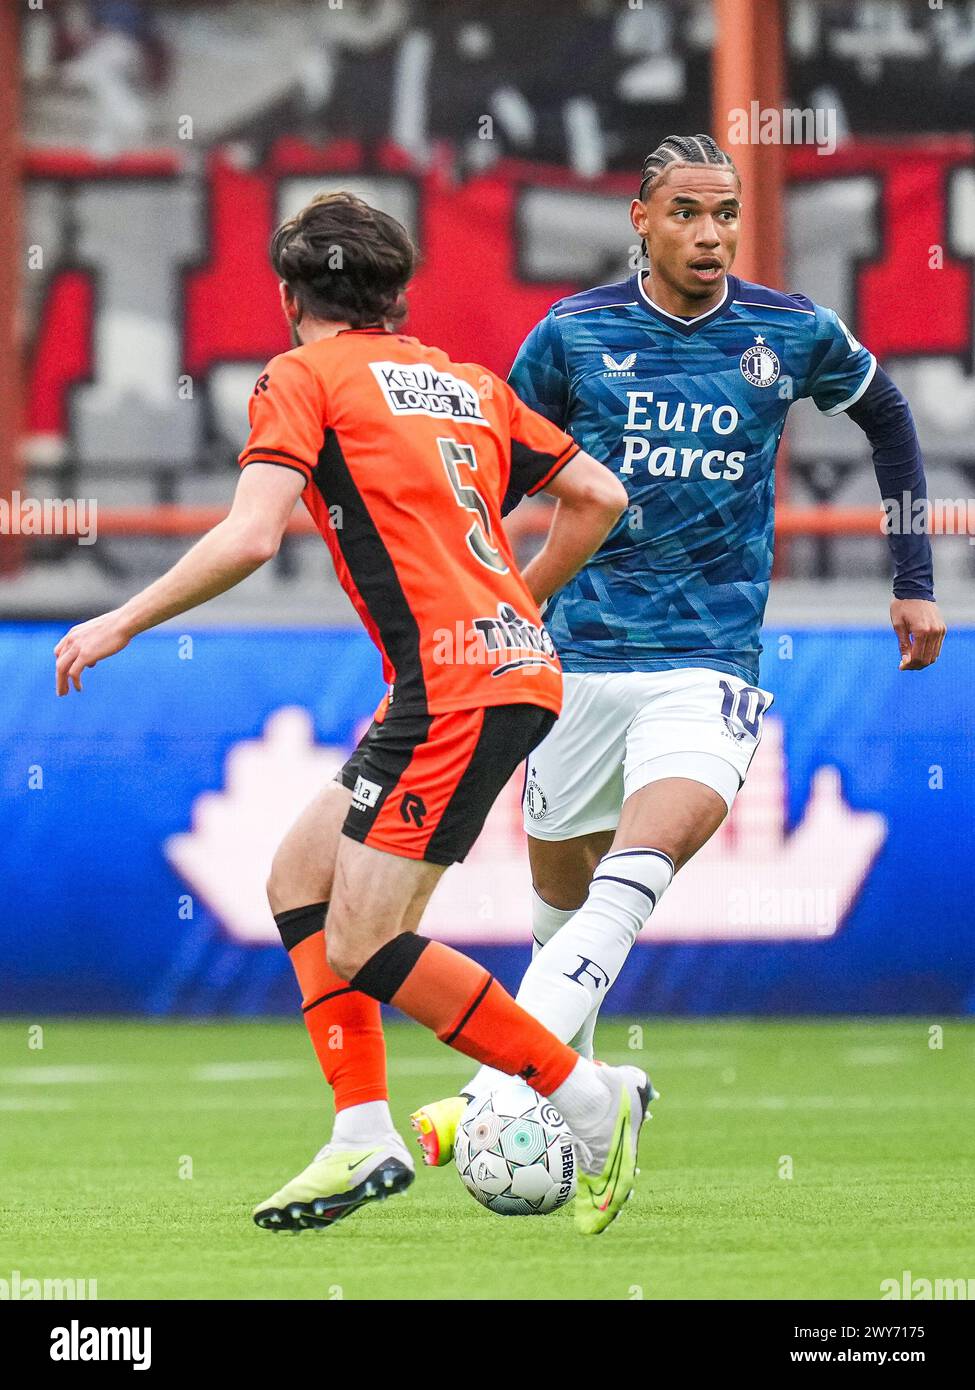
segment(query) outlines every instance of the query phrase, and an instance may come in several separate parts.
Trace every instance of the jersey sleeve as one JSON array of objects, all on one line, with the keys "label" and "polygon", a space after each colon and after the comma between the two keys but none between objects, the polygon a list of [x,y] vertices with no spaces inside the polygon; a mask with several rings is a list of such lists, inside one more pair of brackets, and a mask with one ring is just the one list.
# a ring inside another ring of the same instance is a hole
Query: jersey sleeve
[{"label": "jersey sleeve", "polygon": [[861,345],[834,311],[817,305],[815,309],[815,343],[810,372],[801,395],[811,397],[821,412],[831,416],[845,411],[859,400],[873,379],[877,364],[873,354]]},{"label": "jersey sleeve", "polygon": [[504,391],[508,405],[511,445],[511,465],[507,491],[502,508],[504,514],[510,508],[509,499],[533,494],[545,487],[580,450],[580,446],[565,432],[546,418],[527,406],[509,386],[499,380],[499,388]]},{"label": "jersey sleeve", "polygon": [[520,399],[532,409],[562,428],[568,421],[569,383],[561,334],[552,311],[531,331],[519,350],[508,378],[509,383]]},{"label": "jersey sleeve", "polygon": [[241,468],[253,463],[268,463],[295,469],[308,481],[318,461],[327,423],[323,384],[306,363],[292,353],[284,353],[272,359],[258,379],[249,402],[250,434],[238,460]]}]

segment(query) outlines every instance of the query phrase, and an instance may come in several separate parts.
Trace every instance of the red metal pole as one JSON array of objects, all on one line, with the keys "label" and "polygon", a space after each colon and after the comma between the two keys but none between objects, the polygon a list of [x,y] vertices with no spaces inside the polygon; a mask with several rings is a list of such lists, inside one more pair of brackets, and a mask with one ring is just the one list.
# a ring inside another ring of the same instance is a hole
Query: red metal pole
[{"label": "red metal pole", "polygon": [[742,177],[743,218],[735,272],[744,278],[784,289],[783,204],[785,152],[782,142],[762,143],[756,137],[741,141],[741,130],[746,123],[750,137],[759,133],[762,111],[782,111],[784,88],[784,26],[781,0],[714,0],[717,29],[712,78],[712,119],[716,141],[731,154]]},{"label": "red metal pole", "polygon": [[[784,227],[785,148],[781,142],[765,143],[754,137],[760,133],[763,112],[782,110],[785,90],[785,25],[782,0],[713,0],[717,30],[712,69],[712,117],[714,138],[733,158],[741,176],[743,215],[735,272],[744,279],[784,290]],[[789,498],[787,445],[781,444],[776,461],[776,504],[786,504]],[[787,545],[779,542],[776,553],[775,574],[787,572]],[[740,140],[742,125],[747,125],[749,139]]]}]

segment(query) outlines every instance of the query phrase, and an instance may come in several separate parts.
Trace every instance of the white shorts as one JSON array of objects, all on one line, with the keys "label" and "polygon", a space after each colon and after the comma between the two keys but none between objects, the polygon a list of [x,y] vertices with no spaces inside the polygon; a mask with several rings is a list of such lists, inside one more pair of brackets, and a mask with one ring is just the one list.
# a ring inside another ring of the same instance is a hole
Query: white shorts
[{"label": "white shorts", "polygon": [[665,777],[682,777],[705,783],[723,797],[730,810],[761,737],[762,717],[773,701],[771,693],[730,674],[711,669],[690,667],[656,672],[565,673],[563,712],[548,735],[529,756],[523,801],[524,824],[527,834],[542,840],[560,840],[617,827],[624,800],[647,784]]}]

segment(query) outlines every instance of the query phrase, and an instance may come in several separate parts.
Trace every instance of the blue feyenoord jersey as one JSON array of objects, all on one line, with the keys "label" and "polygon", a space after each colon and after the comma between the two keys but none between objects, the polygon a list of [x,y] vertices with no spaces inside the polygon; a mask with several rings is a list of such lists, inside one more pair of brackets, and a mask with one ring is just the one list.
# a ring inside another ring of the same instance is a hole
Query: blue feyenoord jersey
[{"label": "blue feyenoord jersey", "polygon": [[630,506],[596,555],[547,605],[544,618],[568,671],[639,671],[708,665],[755,682],[772,565],[775,455],[791,402],[809,396],[825,414],[837,414],[856,402],[869,385],[877,364],[834,313],[799,294],[786,294],[728,275],[724,300],[689,322],[660,310],[646,295],[640,273],[625,281],[596,288],[559,301],[527,337],[512,368],[510,382],[525,402],[570,433],[586,452],[605,462],[628,488]]}]

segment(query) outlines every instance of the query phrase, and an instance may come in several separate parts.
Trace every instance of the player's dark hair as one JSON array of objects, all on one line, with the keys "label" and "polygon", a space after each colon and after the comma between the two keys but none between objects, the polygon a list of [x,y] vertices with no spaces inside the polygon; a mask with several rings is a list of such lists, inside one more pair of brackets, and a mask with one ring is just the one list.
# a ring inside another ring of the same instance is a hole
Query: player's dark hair
[{"label": "player's dark hair", "polygon": [[[734,172],[740,188],[740,177],[731,157],[719,147],[711,136],[703,134],[692,136],[669,135],[644,159],[641,174],[641,183],[638,197],[640,202],[646,202],[656,182],[671,165],[706,165],[729,168]],[[646,240],[641,242],[641,254],[646,255]]]},{"label": "player's dark hair", "polygon": [[405,289],[413,273],[417,251],[405,228],[395,219],[345,191],[318,195],[295,216],[282,223],[271,238],[270,255],[275,272],[288,286],[299,307],[301,317],[307,314],[317,319],[347,322],[353,327],[401,323],[407,312]]},{"label": "player's dark hair", "polygon": [[644,203],[652,190],[654,183],[670,165],[706,165],[729,168],[738,176],[732,157],[721,149],[710,135],[703,134],[692,136],[668,136],[645,159],[642,167],[639,200]]}]

